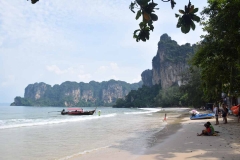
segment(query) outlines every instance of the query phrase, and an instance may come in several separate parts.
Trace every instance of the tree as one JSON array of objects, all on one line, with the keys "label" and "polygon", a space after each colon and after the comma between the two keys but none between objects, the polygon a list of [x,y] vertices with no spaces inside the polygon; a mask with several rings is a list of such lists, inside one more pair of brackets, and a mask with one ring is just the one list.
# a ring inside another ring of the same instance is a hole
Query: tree
[{"label": "tree", "polygon": [[[183,85],[180,86],[180,92],[182,93],[182,97],[180,99],[183,105],[196,107],[200,107],[200,106],[205,104],[204,97],[204,96],[201,83],[200,72],[199,68],[192,66],[184,73],[183,74],[182,79]],[[189,63],[191,63],[190,61]]]},{"label": "tree", "polygon": [[208,0],[209,5],[202,10],[202,22],[203,28],[207,33],[206,35],[202,36],[203,40],[202,39],[200,48],[195,55],[193,59],[193,64],[199,68],[200,68],[202,84],[204,91],[205,98],[209,99],[214,98],[217,100],[220,96],[222,92],[228,93],[230,96],[234,93],[240,93],[240,55],[239,49],[240,47],[240,12],[240,0]]},{"label": "tree", "polygon": [[[135,38],[137,42],[141,40],[145,42],[145,41],[149,39],[150,33],[150,31],[153,31],[154,27],[153,22],[158,20],[158,15],[154,14],[155,10],[157,10],[160,8],[155,8],[158,4],[153,1],[155,0],[136,0],[130,3],[129,9],[134,13],[135,13],[134,9],[138,9],[137,13],[136,14],[136,20],[138,20],[142,15],[142,20],[139,24],[140,29],[135,30],[133,34],[133,38]],[[190,28],[195,31],[195,26],[194,21],[199,22],[200,18],[196,15],[195,14],[198,10],[198,8],[196,8],[191,4],[190,0],[189,1],[188,5],[185,5],[184,9],[179,11],[181,15],[175,13],[175,17],[178,18],[177,26],[175,27],[180,28],[181,28],[181,31],[186,34],[190,31]],[[162,0],[162,2],[170,2],[171,4],[172,9],[174,8],[176,4],[175,0]],[[34,4],[40,0],[31,0],[32,4]]]},{"label": "tree", "polygon": [[[153,1],[155,0],[135,0],[135,1],[131,3],[129,7],[132,12],[135,13],[134,9],[138,9],[137,13],[136,14],[136,20],[138,20],[142,15],[142,20],[139,24],[140,29],[135,30],[134,33],[133,38],[135,38],[137,42],[141,40],[144,41],[149,40],[150,30],[153,31],[154,27],[153,22],[158,20],[158,15],[154,14],[155,10],[157,10],[160,8],[155,8],[158,4]],[[195,30],[195,25],[193,21],[199,22],[200,18],[194,14],[198,11],[198,8],[196,8],[191,4],[190,0],[189,1],[188,5],[185,5],[184,10],[179,10],[179,12],[183,15],[175,14],[175,15],[178,20],[177,24],[177,28],[181,28],[181,31],[186,34],[190,31],[190,27],[193,30]],[[171,3],[171,7],[174,8],[176,3],[174,0],[161,0],[164,2],[169,2]]]}]

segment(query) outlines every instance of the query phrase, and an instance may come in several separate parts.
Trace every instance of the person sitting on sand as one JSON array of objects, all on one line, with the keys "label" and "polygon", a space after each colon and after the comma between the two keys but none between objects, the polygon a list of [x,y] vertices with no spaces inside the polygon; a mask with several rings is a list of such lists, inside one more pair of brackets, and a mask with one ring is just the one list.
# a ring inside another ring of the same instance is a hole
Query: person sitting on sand
[{"label": "person sitting on sand", "polygon": [[211,130],[211,134],[212,136],[215,132],[215,129],[214,128],[210,122],[205,123],[208,125],[209,125],[209,126]]},{"label": "person sitting on sand", "polygon": [[203,132],[200,134],[197,133],[197,136],[211,136],[212,134],[211,135],[211,130],[210,126],[206,123],[204,125],[206,129],[201,131]]}]

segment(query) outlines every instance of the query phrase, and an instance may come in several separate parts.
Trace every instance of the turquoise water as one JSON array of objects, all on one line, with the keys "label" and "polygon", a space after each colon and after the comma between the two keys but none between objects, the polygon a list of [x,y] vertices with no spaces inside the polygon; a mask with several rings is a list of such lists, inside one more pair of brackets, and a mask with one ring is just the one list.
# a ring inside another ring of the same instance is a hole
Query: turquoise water
[{"label": "turquoise water", "polygon": [[[156,108],[154,109],[125,109],[106,107],[98,107],[96,111],[101,110],[101,114],[99,117],[96,113],[90,116],[75,116],[61,115],[59,111],[63,109],[62,107],[35,107],[13,106],[0,106],[0,159],[7,160],[11,160],[15,159],[22,160],[35,160],[58,159],[56,160],[69,159],[77,155],[86,154],[86,153],[91,154],[92,151],[111,147],[126,150],[141,150],[148,147],[148,144],[152,141],[153,135],[164,127],[162,120],[164,114],[157,112],[161,109]],[[84,110],[92,110],[96,107],[83,107]]]}]

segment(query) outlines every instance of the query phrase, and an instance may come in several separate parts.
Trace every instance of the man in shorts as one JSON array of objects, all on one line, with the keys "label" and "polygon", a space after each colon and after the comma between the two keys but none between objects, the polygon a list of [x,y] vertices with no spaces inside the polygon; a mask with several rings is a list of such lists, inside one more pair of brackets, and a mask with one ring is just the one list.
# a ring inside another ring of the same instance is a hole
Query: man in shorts
[{"label": "man in shorts", "polygon": [[214,103],[214,107],[213,111],[215,115],[216,120],[216,124],[214,125],[219,125],[218,117],[219,109],[218,108]]},{"label": "man in shorts", "polygon": [[228,109],[224,103],[223,105],[222,115],[224,122],[224,124],[227,124],[227,119]]}]

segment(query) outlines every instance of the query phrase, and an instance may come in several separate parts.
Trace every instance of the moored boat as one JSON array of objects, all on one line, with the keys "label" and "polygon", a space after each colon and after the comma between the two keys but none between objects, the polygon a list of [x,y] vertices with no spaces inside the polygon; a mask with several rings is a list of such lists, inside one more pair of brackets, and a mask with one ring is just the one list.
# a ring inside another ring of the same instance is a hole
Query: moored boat
[{"label": "moored boat", "polygon": [[83,109],[81,108],[68,108],[66,112],[64,108],[61,112],[62,115],[93,115],[95,113],[96,109],[96,107],[94,110],[88,111],[83,111]]},{"label": "moored boat", "polygon": [[196,114],[191,116],[190,118],[191,120],[204,119],[210,119],[215,117],[215,114],[213,113],[209,113],[205,114]]}]

